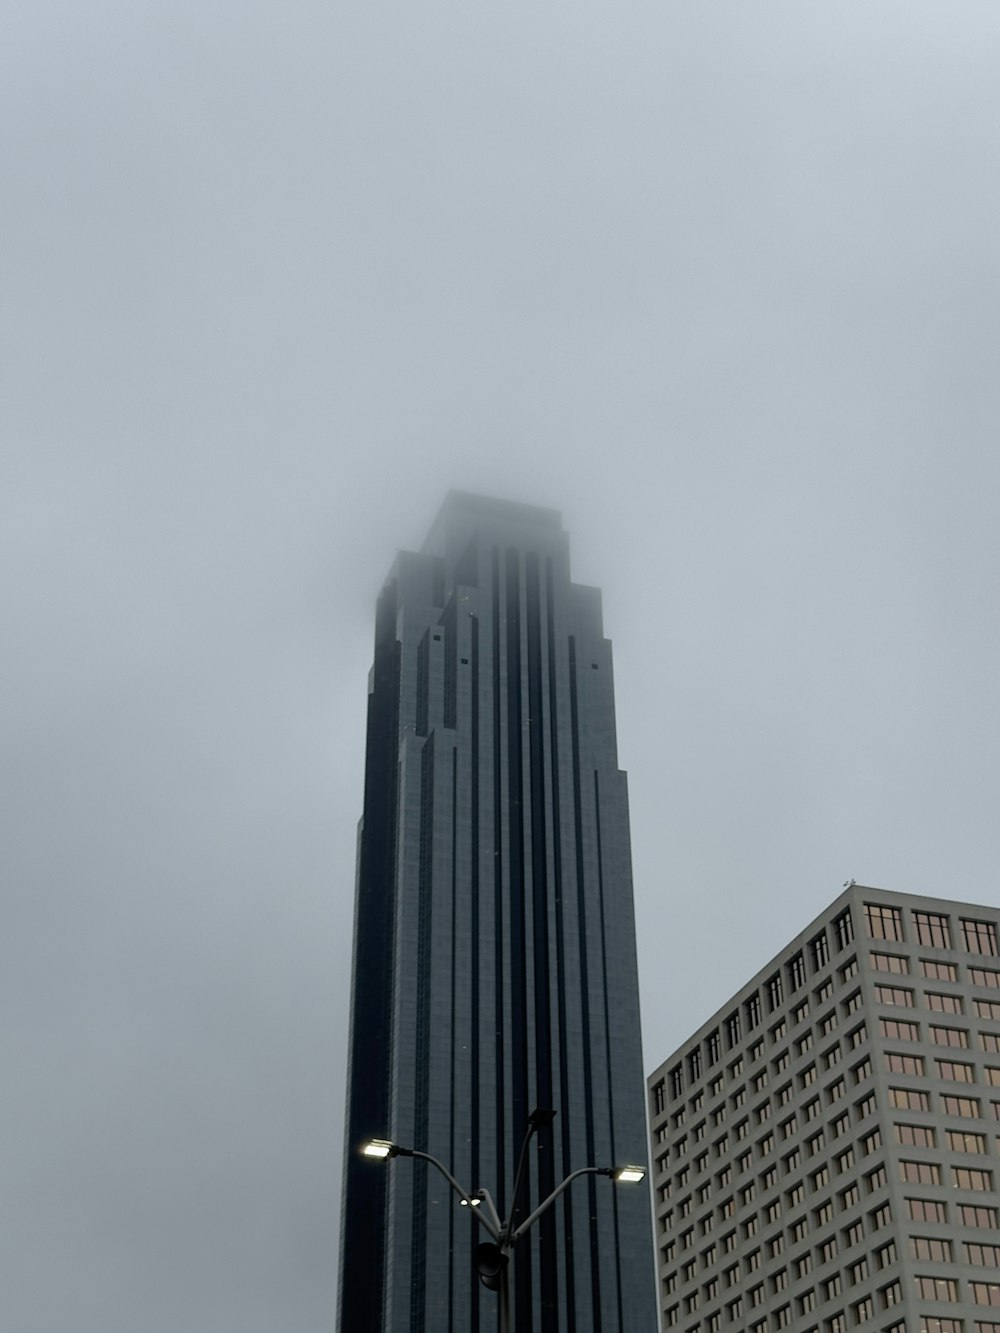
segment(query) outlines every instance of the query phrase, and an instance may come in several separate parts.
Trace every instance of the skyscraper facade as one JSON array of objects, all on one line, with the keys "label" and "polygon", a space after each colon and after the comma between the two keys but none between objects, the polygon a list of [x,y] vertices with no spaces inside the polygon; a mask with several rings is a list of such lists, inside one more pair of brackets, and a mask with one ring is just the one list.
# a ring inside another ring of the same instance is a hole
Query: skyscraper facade
[{"label": "skyscraper facade", "polygon": [[[357,1151],[371,1137],[384,1137],[433,1154],[469,1189],[489,1188],[503,1217],[515,1209],[521,1219],[576,1168],[647,1160],[626,781],[618,767],[610,642],[603,635],[599,592],[570,582],[568,538],[555,512],[452,492],[420,553],[400,553],[379,598],[369,700],[364,811],[359,832],[340,1275],[341,1333],[467,1333],[496,1327],[496,1296],[475,1281],[471,1251],[484,1237],[437,1173],[418,1160],[373,1164]],[[576,1181],[520,1242],[511,1265],[514,1321],[519,1333],[653,1333],[656,1321],[650,1212],[647,1191],[588,1176]],[[530,1155],[530,1177],[517,1202],[510,1195],[528,1115],[538,1106],[556,1110],[554,1123],[539,1131]]]},{"label": "skyscraper facade", "polygon": [[1000,910],[852,885],[667,1060],[649,1079],[661,1305],[664,1328],[691,1333],[776,1333],[1000,1333]]}]

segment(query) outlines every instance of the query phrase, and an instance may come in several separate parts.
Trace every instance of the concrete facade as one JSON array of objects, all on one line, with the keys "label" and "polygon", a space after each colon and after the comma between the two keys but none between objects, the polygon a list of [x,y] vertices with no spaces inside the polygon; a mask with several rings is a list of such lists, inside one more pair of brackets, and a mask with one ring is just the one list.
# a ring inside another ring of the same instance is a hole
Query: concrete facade
[{"label": "concrete facade", "polygon": [[648,1080],[661,1316],[664,1328],[696,1333],[792,1331],[806,1333],[1000,1333],[1000,912],[993,908],[852,885],[652,1074]]}]

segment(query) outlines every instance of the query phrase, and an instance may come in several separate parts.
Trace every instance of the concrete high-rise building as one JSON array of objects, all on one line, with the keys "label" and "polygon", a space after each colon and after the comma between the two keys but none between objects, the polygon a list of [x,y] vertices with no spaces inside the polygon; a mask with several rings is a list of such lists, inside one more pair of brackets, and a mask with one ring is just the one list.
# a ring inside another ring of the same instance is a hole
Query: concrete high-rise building
[{"label": "concrete high-rise building", "polygon": [[[369,698],[365,797],[359,839],[340,1282],[340,1326],[343,1333],[472,1333],[496,1327],[496,1296],[474,1278],[471,1250],[484,1237],[437,1173],[418,1160],[372,1163],[357,1154],[364,1141],[379,1136],[428,1152],[446,1163],[465,1188],[487,1187],[507,1216],[519,1145],[534,1107],[554,1108],[555,1122],[535,1139],[528,1184],[516,1206],[521,1219],[575,1168],[645,1161],[646,1134],[625,774],[618,769],[610,642],[603,636],[599,592],[570,582],[568,540],[556,512],[452,493],[420,553],[400,553],[379,599]],[[648,1192],[589,1176],[575,1182],[518,1245],[511,1267],[517,1333],[651,1333],[655,1326],[655,1280]]]},{"label": "concrete high-rise building", "polygon": [[991,908],[852,886],[671,1056],[649,1079],[660,1300],[664,1328],[689,1332],[816,1333],[1000,1333],[1000,1138],[1000,912]]}]

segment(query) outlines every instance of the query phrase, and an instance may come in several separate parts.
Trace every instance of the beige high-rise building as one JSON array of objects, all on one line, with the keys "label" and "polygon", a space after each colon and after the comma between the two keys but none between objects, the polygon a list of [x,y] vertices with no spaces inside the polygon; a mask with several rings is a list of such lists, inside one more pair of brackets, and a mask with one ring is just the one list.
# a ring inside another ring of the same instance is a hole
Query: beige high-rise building
[{"label": "beige high-rise building", "polygon": [[660,1066],[648,1081],[661,1316],[664,1328],[696,1333],[795,1331],[801,1333],[1000,1333],[1000,911],[992,908],[852,885]]}]

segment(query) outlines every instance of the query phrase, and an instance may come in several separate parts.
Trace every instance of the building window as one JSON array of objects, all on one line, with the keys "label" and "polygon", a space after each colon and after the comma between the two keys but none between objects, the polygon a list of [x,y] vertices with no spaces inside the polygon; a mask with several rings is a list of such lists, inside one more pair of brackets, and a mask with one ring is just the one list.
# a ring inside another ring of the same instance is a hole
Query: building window
[{"label": "building window", "polygon": [[897,1257],[895,1241],[893,1240],[875,1250],[873,1254],[877,1268],[882,1271],[894,1264]]},{"label": "building window", "polygon": [[[832,1201],[827,1200],[814,1210],[814,1221],[816,1226],[819,1227],[826,1225],[832,1220],[833,1214],[833,1208]],[[836,1254],[836,1241],[834,1237],[825,1244],[833,1246],[831,1254]],[[824,1261],[827,1261],[828,1256],[824,1254]]]},{"label": "building window", "polygon": [[726,1019],[724,1024],[728,1049],[732,1049],[740,1044],[741,1036],[741,1023],[739,1011],[737,1010],[730,1014]]},{"label": "building window", "polygon": [[993,1176],[992,1171],[960,1167],[951,1168],[954,1187],[981,1192],[990,1192],[993,1188]]},{"label": "building window", "polygon": [[924,1300],[939,1302],[956,1302],[958,1298],[958,1283],[953,1279],[940,1277],[922,1276],[918,1275],[914,1279],[915,1288],[919,1297]]},{"label": "building window", "polygon": [[831,1300],[840,1295],[842,1290],[841,1275],[838,1273],[821,1283],[824,1300]]},{"label": "building window", "polygon": [[665,1108],[665,1081],[661,1079],[654,1086],[652,1090],[653,1116],[661,1114]]},{"label": "building window", "polygon": [[772,1062],[772,1068],[777,1075],[781,1073],[788,1067],[790,1057],[787,1049],[780,1053],[778,1057]]},{"label": "building window", "polygon": [[866,1057],[851,1067],[852,1080],[856,1084],[860,1083],[871,1076],[872,1069],[870,1057]]},{"label": "building window", "polygon": [[936,1185],[941,1184],[941,1177],[940,1166],[935,1163],[922,1162],[904,1159],[899,1161],[900,1178],[903,1182]]},{"label": "building window", "polygon": [[914,993],[911,989],[882,985],[875,985],[875,998],[880,1004],[908,1007],[914,1007]]},{"label": "building window", "polygon": [[927,1008],[933,1011],[956,1014],[963,1014],[963,1006],[961,997],[944,993],[926,992],[924,997]]},{"label": "building window", "polygon": [[859,1121],[864,1119],[875,1111],[876,1107],[876,1100],[874,1092],[869,1092],[855,1104],[855,1111],[856,1117]]},{"label": "building window", "polygon": [[903,941],[901,909],[897,908],[865,903],[864,908],[868,932],[872,939]]},{"label": "building window", "polygon": [[838,1138],[847,1133],[850,1127],[850,1117],[849,1113],[845,1111],[831,1122],[830,1126],[831,1134],[834,1139]]},{"label": "building window", "polygon": [[919,1025],[914,1022],[883,1017],[879,1019],[879,1027],[881,1036],[898,1040],[911,1041],[920,1041]]},{"label": "building window", "polygon": [[773,975],[765,984],[768,1000],[769,1008],[772,1012],[782,1004],[783,1000],[783,991],[782,974],[779,972]]},{"label": "building window", "polygon": [[782,1160],[783,1171],[787,1174],[798,1170],[801,1162],[801,1152],[797,1147],[793,1152],[785,1156]]},{"label": "building window", "polygon": [[933,1043],[952,1047],[967,1048],[969,1044],[968,1034],[965,1030],[932,1024],[929,1027],[929,1038]]},{"label": "building window", "polygon": [[936,1146],[935,1130],[930,1126],[906,1124],[895,1124],[897,1141],[902,1145],[932,1148]]},{"label": "building window", "polygon": [[924,1222],[943,1223],[947,1221],[947,1205],[941,1201],[916,1198],[908,1198],[906,1202],[909,1215],[912,1221]]},{"label": "building window", "polygon": [[958,980],[957,966],[953,964],[934,960],[922,960],[920,962],[922,974],[929,979],[954,982]]},{"label": "building window", "polygon": [[810,941],[809,946],[813,972],[818,971],[830,962],[830,950],[825,930],[822,931]]},{"label": "building window", "polygon": [[913,910],[912,917],[918,942],[926,946],[947,949],[951,947],[949,920],[945,915]]},{"label": "building window", "polygon": [[974,1067],[968,1064],[957,1062],[941,1060],[935,1060],[938,1078],[944,1080],[971,1083],[975,1082]]},{"label": "building window", "polygon": [[865,1297],[851,1307],[853,1320],[855,1324],[860,1324],[874,1317],[874,1298],[870,1295]]},{"label": "building window", "polygon": [[983,1154],[987,1153],[986,1136],[982,1134],[952,1130],[946,1130],[946,1138],[948,1147],[955,1152],[977,1154]]},{"label": "building window", "polygon": [[860,1188],[856,1181],[850,1185],[846,1190],[842,1191],[838,1198],[839,1207],[842,1211],[847,1210],[856,1205],[860,1200]]},{"label": "building window", "polygon": [[677,1064],[668,1074],[671,1096],[675,1098],[681,1095],[683,1091],[683,1074],[681,1066]]},{"label": "building window", "polygon": [[994,923],[962,918],[961,925],[964,944],[965,948],[968,952],[980,955],[998,956],[998,946],[997,929]]},{"label": "building window", "polygon": [[966,1204],[959,1204],[958,1208],[962,1225],[969,1227],[998,1229],[998,1210],[995,1206]]},{"label": "building window", "polygon": [[937,1262],[951,1262],[952,1258],[951,1241],[935,1237],[912,1236],[910,1240],[911,1255],[915,1258],[921,1260],[929,1260]]},{"label": "building window", "polygon": [[902,1299],[902,1291],[900,1282],[896,1281],[879,1290],[879,1301],[882,1308],[890,1308],[899,1303]]},{"label": "building window", "polygon": [[969,975],[973,985],[1000,989],[1000,972],[990,969],[986,969],[970,966]]},{"label": "building window", "polygon": [[860,1219],[851,1223],[844,1231],[844,1243],[846,1248],[852,1247],[862,1242],[864,1233],[863,1224]]},{"label": "building window", "polygon": [[966,1242],[963,1246],[966,1264],[996,1268],[1000,1268],[1000,1245],[996,1244],[970,1243]]},{"label": "building window", "polygon": [[946,1114],[966,1118],[981,1118],[981,1105],[977,1099],[949,1094],[942,1094],[941,1098],[942,1108]]},{"label": "building window", "polygon": [[854,1163],[854,1151],[852,1147],[848,1147],[845,1151],[838,1155],[834,1158],[836,1169],[838,1174],[842,1174],[853,1167]]},{"label": "building window", "polygon": [[885,1057],[886,1068],[891,1073],[895,1073],[918,1076],[922,1076],[924,1072],[924,1062],[923,1057],[891,1052],[886,1052]]},{"label": "building window", "polygon": [[885,1187],[887,1183],[887,1176],[885,1164],[883,1163],[878,1166],[875,1170],[865,1175],[864,1180],[867,1193],[872,1193],[881,1188]]},{"label": "building window", "polygon": [[856,955],[850,959],[838,972],[839,978],[842,984],[846,982],[858,974],[859,967]]},{"label": "building window", "polygon": [[877,951],[872,951],[869,956],[870,964],[873,970],[897,974],[907,974],[909,970],[909,962],[906,957]]},{"label": "building window", "polygon": [[867,1036],[866,1026],[863,1022],[848,1033],[847,1036],[848,1045],[850,1050],[856,1050],[863,1044]]},{"label": "building window", "polygon": [[759,992],[754,992],[744,1003],[745,1016],[748,1030],[752,1029],[760,1023],[761,1019],[761,1005]]},{"label": "building window", "polygon": [[853,923],[850,909],[848,908],[838,915],[832,923],[838,951],[847,947],[854,939]]},{"label": "building window", "polygon": [[1000,1306],[1000,1283],[989,1283],[972,1281],[970,1284],[973,1300],[977,1305]]},{"label": "building window", "polygon": [[928,1092],[921,1090],[889,1087],[889,1104],[895,1108],[926,1112],[930,1111],[930,1098]]},{"label": "building window", "polygon": [[692,1083],[697,1081],[701,1076],[702,1071],[701,1058],[701,1049],[696,1047],[688,1056],[688,1069],[689,1077]]},{"label": "building window", "polygon": [[791,958],[786,965],[786,969],[790,991],[793,992],[800,988],[805,982],[805,967],[802,953],[800,952]]},{"label": "building window", "polygon": [[793,1023],[798,1024],[804,1021],[808,1015],[809,1009],[808,999],[802,1001],[792,1010],[791,1017]]},{"label": "building window", "polygon": [[831,1104],[844,1097],[846,1090],[846,1085],[844,1079],[840,1077],[827,1088],[827,1100]]}]

